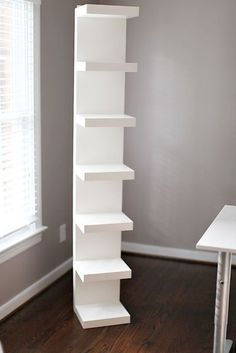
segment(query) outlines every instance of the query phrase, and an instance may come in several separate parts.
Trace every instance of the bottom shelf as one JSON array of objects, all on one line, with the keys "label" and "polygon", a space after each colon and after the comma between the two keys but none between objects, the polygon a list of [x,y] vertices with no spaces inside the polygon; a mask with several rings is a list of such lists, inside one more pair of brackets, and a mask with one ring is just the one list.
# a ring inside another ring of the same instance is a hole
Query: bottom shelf
[{"label": "bottom shelf", "polygon": [[105,303],[91,304],[79,305],[75,306],[74,310],[81,324],[84,329],[89,328],[93,328],[98,327],[115,325],[122,324],[126,324],[130,323],[130,315],[124,307],[120,302],[115,302],[111,303]]}]

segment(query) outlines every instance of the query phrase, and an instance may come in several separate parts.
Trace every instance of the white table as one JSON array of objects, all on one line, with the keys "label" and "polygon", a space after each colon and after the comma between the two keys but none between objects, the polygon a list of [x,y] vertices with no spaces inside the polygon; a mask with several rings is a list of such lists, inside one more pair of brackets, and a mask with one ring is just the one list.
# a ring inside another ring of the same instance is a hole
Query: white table
[{"label": "white table", "polygon": [[221,211],[210,226],[197,244],[197,249],[214,251],[218,251],[218,260],[217,279],[216,292],[215,315],[214,326],[215,324],[214,337],[214,344],[213,353],[229,353],[233,343],[231,340],[226,340],[226,337],[228,318],[229,298],[232,256],[233,253],[236,253],[236,206],[224,206]]}]

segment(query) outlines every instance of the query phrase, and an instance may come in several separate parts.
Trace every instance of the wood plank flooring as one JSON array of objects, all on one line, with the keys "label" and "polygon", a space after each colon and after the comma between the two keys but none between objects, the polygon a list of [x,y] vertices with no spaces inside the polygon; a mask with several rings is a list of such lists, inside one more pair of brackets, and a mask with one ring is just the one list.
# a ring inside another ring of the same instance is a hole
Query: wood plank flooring
[{"label": "wood plank flooring", "polygon": [[[5,353],[158,353],[212,353],[214,307],[216,271],[216,266],[209,265],[179,262],[168,260],[125,255],[124,259],[133,270],[133,279],[122,281],[121,295],[122,301],[132,315],[132,324],[93,329],[83,330],[73,312],[72,305],[72,274],[69,273],[6,320],[0,326],[0,339],[3,344]],[[232,283],[228,337],[236,340],[236,269],[232,270]]]}]

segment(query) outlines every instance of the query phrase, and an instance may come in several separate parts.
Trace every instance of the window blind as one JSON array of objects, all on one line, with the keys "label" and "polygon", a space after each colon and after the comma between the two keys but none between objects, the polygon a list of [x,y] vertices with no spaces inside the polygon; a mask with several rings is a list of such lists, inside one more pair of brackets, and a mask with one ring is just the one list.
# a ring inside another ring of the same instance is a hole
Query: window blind
[{"label": "window blind", "polygon": [[37,221],[37,185],[36,146],[35,131],[36,121],[34,105],[34,31],[34,2],[23,0],[0,0],[0,238],[10,234]]}]

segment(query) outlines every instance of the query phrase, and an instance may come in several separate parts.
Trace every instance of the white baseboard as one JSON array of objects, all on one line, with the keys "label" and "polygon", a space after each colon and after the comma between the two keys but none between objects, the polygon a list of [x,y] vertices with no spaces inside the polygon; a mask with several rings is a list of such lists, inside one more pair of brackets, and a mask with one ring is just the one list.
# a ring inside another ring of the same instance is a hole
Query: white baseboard
[{"label": "white baseboard", "polygon": [[[164,247],[153,245],[147,245],[139,243],[129,242],[122,242],[122,251],[127,252],[144,255],[147,255],[163,257],[182,260],[189,260],[199,262],[217,263],[217,253],[204,251],[184,249],[178,248]],[[236,258],[233,256],[233,264],[236,265]]]},{"label": "white baseboard", "polygon": [[37,294],[39,293],[63,275],[72,268],[72,258],[70,258],[43,277],[33,284],[25,289],[7,302],[0,307],[0,320],[1,320],[19,307]]}]

